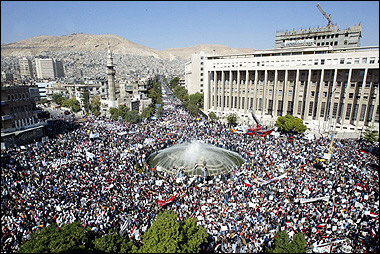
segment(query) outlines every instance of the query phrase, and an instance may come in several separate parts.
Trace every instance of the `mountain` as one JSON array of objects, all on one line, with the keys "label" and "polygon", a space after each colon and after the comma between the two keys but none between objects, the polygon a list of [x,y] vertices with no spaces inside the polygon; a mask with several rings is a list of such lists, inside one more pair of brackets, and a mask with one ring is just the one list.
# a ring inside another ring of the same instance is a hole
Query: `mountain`
[{"label": "mountain", "polygon": [[37,56],[41,54],[52,51],[99,51],[106,52],[108,43],[115,54],[127,54],[141,56],[151,56],[160,59],[169,60],[173,60],[178,57],[186,60],[190,59],[192,53],[203,51],[207,54],[212,54],[213,50],[215,50],[215,54],[234,54],[251,52],[255,49],[238,49],[220,45],[199,45],[183,48],[176,48],[161,50],[151,48],[135,43],[120,36],[111,34],[103,35],[94,35],[81,33],[79,34],[75,34],[60,36],[39,36],[11,43],[1,45],[1,56]]},{"label": "mountain", "polygon": [[241,54],[246,53],[251,53],[256,50],[255,49],[247,48],[232,48],[227,46],[215,44],[200,44],[202,45],[197,45],[189,47],[183,48],[177,48],[167,49],[163,51],[187,60],[190,59],[192,54],[196,53],[200,53],[200,51],[202,51],[206,54],[213,54],[215,50],[215,55]]}]

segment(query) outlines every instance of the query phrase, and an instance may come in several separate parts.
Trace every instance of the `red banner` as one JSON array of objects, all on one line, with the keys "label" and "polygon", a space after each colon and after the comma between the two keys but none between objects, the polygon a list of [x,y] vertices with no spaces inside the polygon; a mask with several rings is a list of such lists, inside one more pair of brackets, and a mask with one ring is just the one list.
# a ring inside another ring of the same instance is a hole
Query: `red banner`
[{"label": "red banner", "polygon": [[174,195],[174,196],[167,200],[161,201],[162,200],[158,200],[158,204],[159,206],[163,206],[172,202],[175,198],[176,197],[180,194],[178,193]]}]

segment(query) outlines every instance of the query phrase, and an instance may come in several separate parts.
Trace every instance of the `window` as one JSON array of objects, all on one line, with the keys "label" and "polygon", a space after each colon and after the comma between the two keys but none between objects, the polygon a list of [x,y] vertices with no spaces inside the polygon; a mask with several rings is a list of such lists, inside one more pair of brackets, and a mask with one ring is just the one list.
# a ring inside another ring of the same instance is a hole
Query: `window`
[{"label": "window", "polygon": [[314,61],[314,65],[318,65],[318,59],[315,59]]},{"label": "window", "polygon": [[366,104],[362,104],[360,116],[359,121],[364,121],[365,114],[366,108]]},{"label": "window", "polygon": [[282,96],[282,90],[279,90],[278,93],[279,96]]},{"label": "window", "polygon": [[327,96],[327,92],[323,92],[323,98],[326,98]]},{"label": "window", "polygon": [[346,65],[347,64],[351,64],[352,60],[352,58],[348,58],[347,61]]},{"label": "window", "polygon": [[347,108],[345,118],[347,120],[351,119],[350,118],[350,116],[352,104],[347,104]]},{"label": "window", "polygon": [[338,107],[338,103],[334,103],[332,115],[334,116],[332,117],[336,117]]},{"label": "window", "polygon": [[366,58],[362,58],[362,64],[366,64],[367,62],[367,58],[365,57]]},{"label": "window", "polygon": [[359,64],[359,58],[355,58],[354,60],[354,64]]},{"label": "window", "polygon": [[301,114],[302,105],[303,101],[299,101],[297,114]]},{"label": "window", "polygon": [[309,108],[309,110],[308,115],[311,116],[312,116],[313,108],[313,101],[310,101]]},{"label": "window", "polygon": [[315,95],[315,91],[311,91],[311,97],[314,97]]},{"label": "window", "polygon": [[370,64],[374,64],[375,62],[375,57],[371,57],[369,62]]},{"label": "window", "polygon": [[353,93],[349,93],[349,98],[352,99],[353,97]]},{"label": "window", "polygon": [[356,83],[352,82],[350,85],[350,87],[355,87]]},{"label": "window", "polygon": [[288,93],[289,96],[293,95],[292,94],[292,90],[289,90]]},{"label": "window", "polygon": [[321,59],[321,65],[324,65],[325,61],[325,59]]},{"label": "window", "polygon": [[270,95],[272,95],[272,90],[270,89],[268,93]]},{"label": "window", "polygon": [[322,102],[320,114],[320,117],[323,117],[324,115],[326,102]]},{"label": "window", "polygon": [[345,63],[345,59],[343,58],[340,59],[340,64],[344,64]]}]

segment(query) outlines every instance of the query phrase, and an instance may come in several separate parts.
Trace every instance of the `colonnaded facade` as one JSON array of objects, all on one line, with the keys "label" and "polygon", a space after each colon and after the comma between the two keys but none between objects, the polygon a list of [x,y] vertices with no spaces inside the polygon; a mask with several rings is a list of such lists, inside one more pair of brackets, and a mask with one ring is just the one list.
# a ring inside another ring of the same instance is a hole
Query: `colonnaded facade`
[{"label": "colonnaded facade", "polygon": [[305,47],[265,50],[255,51],[249,54],[214,56],[206,56],[204,63],[205,74],[204,105],[205,113],[215,112],[219,117],[225,117],[232,113],[236,114],[240,123],[254,124],[250,109],[263,124],[273,126],[278,116],[289,114],[303,119],[308,128],[341,131],[357,131],[367,127],[379,128],[379,46],[342,48],[328,47]]}]

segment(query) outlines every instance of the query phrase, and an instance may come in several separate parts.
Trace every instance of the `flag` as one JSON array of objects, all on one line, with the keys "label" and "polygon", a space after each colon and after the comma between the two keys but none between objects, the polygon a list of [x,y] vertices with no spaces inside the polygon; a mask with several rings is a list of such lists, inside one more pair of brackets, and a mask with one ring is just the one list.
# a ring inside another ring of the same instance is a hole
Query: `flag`
[{"label": "flag", "polygon": [[163,206],[172,202],[175,198],[176,197],[180,194],[178,193],[176,194],[170,198],[171,199],[160,201],[162,200],[158,200],[158,204],[159,206]]},{"label": "flag", "polygon": [[376,236],[376,233],[372,227],[370,231],[370,232],[372,236]]},{"label": "flag", "polygon": [[245,181],[245,186],[248,187],[252,187],[252,185],[248,182],[250,181]]},{"label": "flag", "polygon": [[320,224],[319,224],[315,227],[322,228],[326,226],[326,224],[324,223]]},{"label": "flag", "polygon": [[377,217],[379,215],[372,212],[371,211],[369,215],[372,217]]}]

